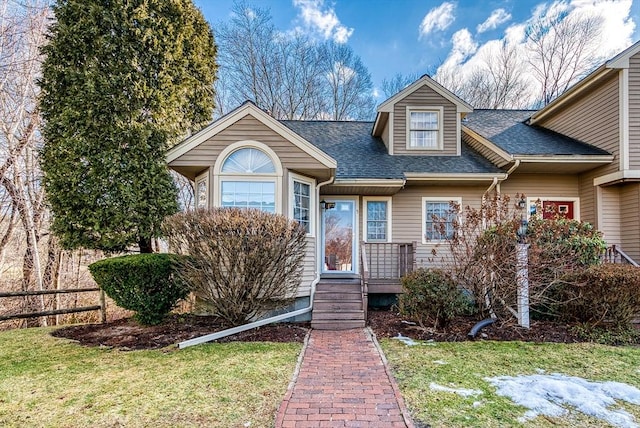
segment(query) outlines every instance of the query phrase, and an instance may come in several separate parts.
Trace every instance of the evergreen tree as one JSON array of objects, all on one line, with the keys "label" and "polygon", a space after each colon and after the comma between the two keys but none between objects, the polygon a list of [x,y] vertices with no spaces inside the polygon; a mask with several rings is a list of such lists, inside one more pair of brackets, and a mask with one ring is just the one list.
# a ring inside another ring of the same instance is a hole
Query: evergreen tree
[{"label": "evergreen tree", "polygon": [[177,211],[176,190],[164,160],[165,151],[179,139],[200,128],[210,121],[213,109],[213,85],[216,75],[216,48],[212,32],[201,13],[190,0],[58,0],[53,7],[56,20],[49,29],[48,44],[42,48],[45,56],[40,84],[42,91],[41,108],[45,123],[43,130],[45,144],[41,153],[45,190],[54,215],[52,228],[65,248],[91,248],[114,252],[137,242],[141,252],[151,252],[151,239],[159,234],[159,224],[165,216]]}]

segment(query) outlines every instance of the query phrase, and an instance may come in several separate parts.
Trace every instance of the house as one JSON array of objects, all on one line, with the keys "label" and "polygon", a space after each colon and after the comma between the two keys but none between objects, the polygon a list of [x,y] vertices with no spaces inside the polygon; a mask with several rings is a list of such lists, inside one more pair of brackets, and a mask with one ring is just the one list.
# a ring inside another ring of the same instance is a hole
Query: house
[{"label": "house", "polygon": [[308,243],[303,282],[298,291],[297,308],[313,306],[314,327],[358,326],[364,323],[367,294],[399,293],[398,277],[415,266],[424,265],[441,236],[432,225],[432,214],[445,216],[451,201],[478,207],[484,195],[494,192],[527,194],[530,208],[538,200],[569,218],[589,221],[603,232],[608,243],[623,249],[631,258],[640,259],[640,41],[598,68],[556,100],[540,110],[476,110],[426,75],[380,105],[374,122],[299,121],[277,120],[248,101],[168,151],[168,166],[194,182],[198,207],[231,206],[257,208],[286,215],[300,222],[307,231]]}]

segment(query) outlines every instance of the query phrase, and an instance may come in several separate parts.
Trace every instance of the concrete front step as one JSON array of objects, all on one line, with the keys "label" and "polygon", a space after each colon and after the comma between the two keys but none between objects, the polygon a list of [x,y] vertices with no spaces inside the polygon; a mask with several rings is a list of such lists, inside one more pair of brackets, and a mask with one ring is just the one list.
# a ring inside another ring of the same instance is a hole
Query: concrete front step
[{"label": "concrete front step", "polygon": [[365,320],[313,320],[311,324],[311,328],[319,330],[344,330],[357,328],[361,328],[365,327]]}]

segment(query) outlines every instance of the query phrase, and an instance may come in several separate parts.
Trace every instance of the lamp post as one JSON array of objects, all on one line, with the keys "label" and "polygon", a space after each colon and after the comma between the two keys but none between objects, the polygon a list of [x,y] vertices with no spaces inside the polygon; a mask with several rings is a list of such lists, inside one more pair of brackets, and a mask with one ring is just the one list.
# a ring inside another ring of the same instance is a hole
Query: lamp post
[{"label": "lamp post", "polygon": [[516,271],[517,293],[517,316],[519,325],[526,328],[530,328],[529,307],[529,294],[528,271],[528,245],[526,241],[528,226],[528,222],[523,214],[526,207],[526,200],[523,195],[517,206],[522,210],[520,224],[517,230],[518,241],[516,244]]}]

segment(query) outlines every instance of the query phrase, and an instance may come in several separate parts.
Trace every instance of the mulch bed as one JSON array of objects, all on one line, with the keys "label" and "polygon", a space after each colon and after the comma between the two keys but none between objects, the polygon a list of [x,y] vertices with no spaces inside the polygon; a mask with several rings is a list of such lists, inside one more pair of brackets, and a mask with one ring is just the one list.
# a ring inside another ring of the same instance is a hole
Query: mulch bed
[{"label": "mulch bed", "polygon": [[[131,318],[120,319],[102,324],[93,324],[75,325],[61,328],[51,332],[53,336],[66,338],[74,340],[85,346],[101,346],[118,348],[124,350],[155,349],[163,348],[190,339],[223,330],[228,327],[218,317],[210,316],[201,316],[186,314],[171,314],[161,324],[147,327],[142,326]],[[289,323],[264,326],[221,339],[219,342],[241,341],[246,342],[264,341],[275,342],[303,342],[309,328],[309,323]]]},{"label": "mulch bed", "polygon": [[[130,318],[116,320],[103,324],[75,325],[61,328],[52,332],[53,336],[72,339],[86,346],[99,346],[119,348],[123,350],[154,349],[164,348],[192,338],[201,336],[228,328],[218,317],[183,314],[172,314],[161,324],[149,327],[143,327]],[[471,340],[466,336],[478,320],[466,317],[457,317],[447,328],[436,330],[429,328],[422,328],[407,320],[394,311],[379,311],[371,310],[369,314],[369,325],[378,338],[396,337],[400,334],[415,339],[453,342]],[[486,340],[573,343],[581,341],[567,325],[544,321],[532,321],[530,330],[522,328],[513,323],[497,323],[482,329],[475,340]],[[261,341],[274,342],[302,342],[310,327],[309,323],[284,323],[264,326],[222,339],[218,342],[242,341],[247,342]]]},{"label": "mulch bed", "polygon": [[[433,340],[439,342],[453,342],[470,340],[468,334],[472,328],[479,320],[471,317],[457,317],[445,328],[435,330],[429,327],[423,328],[401,317],[396,311],[369,311],[369,324],[378,338],[396,337],[400,334],[414,339],[427,340]],[[581,342],[576,334],[571,331],[571,326],[559,323],[547,321],[532,321],[529,329],[520,327],[514,322],[495,323],[481,329],[474,340],[518,341],[537,342],[574,343]]]}]

